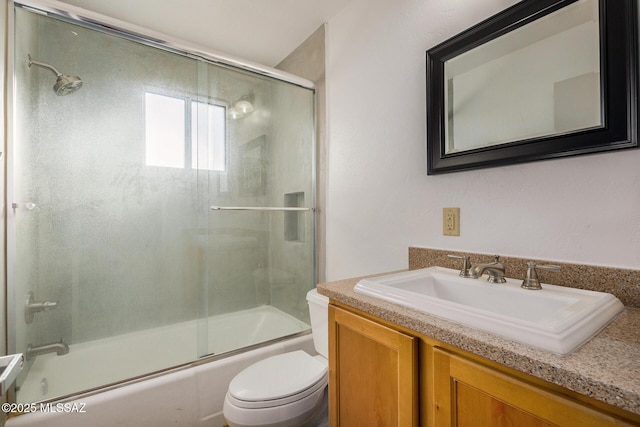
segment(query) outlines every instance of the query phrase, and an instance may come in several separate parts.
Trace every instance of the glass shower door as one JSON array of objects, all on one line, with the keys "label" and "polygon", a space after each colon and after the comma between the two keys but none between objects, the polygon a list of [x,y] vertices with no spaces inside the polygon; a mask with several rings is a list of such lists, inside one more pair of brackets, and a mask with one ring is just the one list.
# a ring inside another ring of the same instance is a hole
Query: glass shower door
[{"label": "glass shower door", "polygon": [[[314,220],[314,90],[207,61],[193,54],[158,48],[149,40],[144,43],[102,28],[37,13],[16,4],[13,47],[14,79],[11,139],[7,152],[8,172],[8,300],[9,348],[26,354],[27,362],[16,384],[16,401],[31,402],[50,400],[189,363],[209,355],[223,355],[310,330],[305,293],[315,285]],[[77,90],[59,96],[58,69],[72,77]]]},{"label": "glass shower door", "polygon": [[208,315],[210,319],[209,354],[219,354],[289,335],[309,330],[308,311],[305,298],[306,292],[315,286],[314,219],[314,94],[312,90],[222,67],[210,66],[208,73],[208,92],[211,97],[229,99],[226,127],[226,161],[222,169],[210,171],[209,190],[209,211],[207,232],[208,248]]},{"label": "glass shower door", "polygon": [[[198,71],[195,59],[165,51],[17,8],[15,12],[15,80],[14,139],[8,153],[12,178],[8,196],[13,206],[7,217],[13,233],[10,239],[11,273],[13,347],[26,355],[27,363],[17,383],[17,400],[25,402],[44,400],[111,383],[188,362],[198,358],[196,317],[202,313],[203,275],[197,256],[204,257],[192,236],[202,220],[197,209],[208,198],[198,180],[199,171],[191,167],[187,109],[197,89]],[[81,89],[60,97],[53,90],[57,77],[47,68],[29,64],[27,55],[84,80]],[[37,304],[50,302],[45,311]]]}]

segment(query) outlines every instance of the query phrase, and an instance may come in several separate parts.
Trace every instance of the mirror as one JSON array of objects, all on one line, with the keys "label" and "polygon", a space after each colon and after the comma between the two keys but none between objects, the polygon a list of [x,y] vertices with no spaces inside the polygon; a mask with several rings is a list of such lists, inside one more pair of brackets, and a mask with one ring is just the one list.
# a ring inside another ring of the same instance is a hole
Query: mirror
[{"label": "mirror", "polygon": [[433,174],[503,165],[625,148],[637,148],[637,13],[635,0],[525,0],[427,51],[427,144],[428,174]]}]

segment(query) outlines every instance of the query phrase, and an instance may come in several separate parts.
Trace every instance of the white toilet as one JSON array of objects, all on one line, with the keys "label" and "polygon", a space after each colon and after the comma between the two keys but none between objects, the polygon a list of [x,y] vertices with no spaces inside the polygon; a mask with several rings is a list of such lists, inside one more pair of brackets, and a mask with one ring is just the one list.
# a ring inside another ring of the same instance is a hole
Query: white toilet
[{"label": "white toilet", "polygon": [[318,355],[312,356],[301,350],[281,354],[259,361],[248,367],[235,376],[231,382],[224,403],[224,415],[229,427],[295,427],[328,426],[327,403],[328,359],[328,299],[312,289],[307,295],[314,345]]}]

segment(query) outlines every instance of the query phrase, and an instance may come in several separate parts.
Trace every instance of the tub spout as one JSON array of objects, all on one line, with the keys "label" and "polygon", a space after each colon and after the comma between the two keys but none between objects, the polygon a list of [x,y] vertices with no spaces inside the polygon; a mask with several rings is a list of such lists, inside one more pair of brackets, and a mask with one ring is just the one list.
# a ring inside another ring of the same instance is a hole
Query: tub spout
[{"label": "tub spout", "polygon": [[60,356],[69,353],[69,346],[61,340],[58,342],[52,343],[39,346],[28,345],[26,350],[25,355],[26,360],[31,360],[37,356],[49,353],[56,352]]}]

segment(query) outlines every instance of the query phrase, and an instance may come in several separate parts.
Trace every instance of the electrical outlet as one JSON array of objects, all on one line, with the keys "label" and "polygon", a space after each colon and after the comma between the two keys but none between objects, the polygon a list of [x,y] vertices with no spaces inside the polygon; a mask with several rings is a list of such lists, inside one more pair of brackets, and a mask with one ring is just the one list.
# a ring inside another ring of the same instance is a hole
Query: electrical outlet
[{"label": "electrical outlet", "polygon": [[448,236],[460,236],[460,208],[443,208],[443,235]]}]

